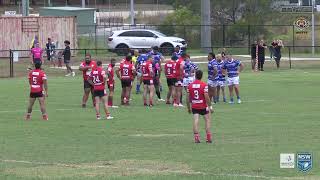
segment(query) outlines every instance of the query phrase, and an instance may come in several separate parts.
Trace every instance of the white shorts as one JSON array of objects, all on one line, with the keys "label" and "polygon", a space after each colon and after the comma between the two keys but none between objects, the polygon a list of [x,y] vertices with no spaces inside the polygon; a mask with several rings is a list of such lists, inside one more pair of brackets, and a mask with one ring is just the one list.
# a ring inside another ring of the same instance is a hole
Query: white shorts
[{"label": "white shorts", "polygon": [[142,75],[142,73],[141,72],[137,72],[137,76],[139,79]]},{"label": "white shorts", "polygon": [[208,85],[211,87],[217,87],[218,85],[218,81],[208,80]]},{"label": "white shorts", "polygon": [[218,86],[221,87],[225,87],[225,81],[218,81]]},{"label": "white shorts", "polygon": [[240,80],[239,82],[239,76],[235,76],[237,77],[228,78],[228,85],[239,85]]},{"label": "white shorts", "polygon": [[183,78],[183,86],[185,87],[190,86],[188,85],[194,82],[194,77],[189,77],[187,78]]},{"label": "white shorts", "polygon": [[181,80],[178,80],[175,84],[176,87],[181,87],[183,84]]}]

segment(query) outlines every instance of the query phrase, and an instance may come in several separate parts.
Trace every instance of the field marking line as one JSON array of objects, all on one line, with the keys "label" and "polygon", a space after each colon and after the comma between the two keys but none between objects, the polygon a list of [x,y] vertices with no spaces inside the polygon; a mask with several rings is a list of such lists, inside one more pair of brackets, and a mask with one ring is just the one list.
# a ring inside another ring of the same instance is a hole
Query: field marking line
[{"label": "field marking line", "polygon": [[168,137],[179,136],[183,136],[186,134],[132,134],[127,136],[134,137]]},{"label": "field marking line", "polygon": [[[22,112],[26,112],[25,108],[24,110],[14,110],[0,111],[0,115],[2,113],[13,113]],[[75,109],[54,109],[57,111],[72,111]],[[40,112],[40,110],[33,110],[33,112]]]},{"label": "field marking line", "polygon": [[[306,178],[304,177],[279,177],[269,176],[257,175],[243,174],[223,173],[209,173],[197,171],[189,170],[168,170],[170,169],[162,170],[143,168],[126,168],[126,170],[130,170],[141,171],[150,172],[171,173],[183,174],[198,175],[211,175],[215,176],[234,177],[243,177],[252,178],[271,179],[275,179],[296,180],[303,180]],[[107,168],[118,169],[121,167],[115,167],[108,165],[91,165],[87,164],[87,166],[84,162],[84,165],[75,164],[57,163],[40,162],[30,161],[18,160],[0,159],[0,162],[15,163],[33,164],[38,165],[50,165],[63,167],[82,168]]]}]

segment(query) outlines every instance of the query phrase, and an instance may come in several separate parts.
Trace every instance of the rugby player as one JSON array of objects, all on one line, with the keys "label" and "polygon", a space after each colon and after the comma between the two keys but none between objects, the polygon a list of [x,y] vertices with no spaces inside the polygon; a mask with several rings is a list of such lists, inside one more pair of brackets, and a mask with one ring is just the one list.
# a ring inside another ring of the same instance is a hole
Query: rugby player
[{"label": "rugby player", "polygon": [[191,56],[187,55],[185,60],[184,61],[184,71],[183,86],[187,91],[187,88],[189,85],[190,84],[195,80],[194,78],[195,72],[198,68],[195,64],[191,62],[190,57]]},{"label": "rugby player", "polygon": [[148,58],[148,60],[142,64],[141,71],[142,69],[142,75],[144,86],[143,96],[144,106],[148,106],[147,101],[147,95],[149,95],[149,106],[152,107],[153,105],[154,86],[153,80],[154,76],[154,75],[152,63],[152,59],[153,60],[151,55],[149,55]]},{"label": "rugby player", "polygon": [[225,76],[227,73],[228,77],[228,83],[230,98],[230,104],[234,104],[233,91],[234,88],[237,98],[237,103],[240,104],[241,102],[240,96],[239,93],[239,75],[242,71],[244,69],[244,65],[242,64],[240,60],[234,60],[230,54],[226,56],[226,60],[223,65],[222,67],[223,73]]},{"label": "rugby player", "polygon": [[136,94],[139,94],[140,92],[140,87],[142,83],[142,76],[141,67],[144,62],[147,61],[148,57],[147,53],[145,49],[142,49],[140,54],[135,65],[135,67],[137,70],[137,81],[136,90]]},{"label": "rugby player", "polygon": [[196,73],[196,80],[192,83],[189,85],[187,90],[188,94],[186,97],[187,106],[188,110],[189,113],[193,112],[193,118],[194,120],[193,125],[194,139],[195,143],[200,143],[199,126],[199,115],[204,116],[205,121],[206,137],[206,142],[208,143],[212,143],[211,129],[211,114],[213,111],[208,93],[208,87],[206,83],[201,81],[203,74],[202,70],[197,70]]},{"label": "rugby player", "polygon": [[93,106],[95,106],[95,102],[93,94],[93,86],[89,83],[88,79],[90,74],[91,74],[92,70],[94,70],[97,66],[96,62],[95,61],[91,59],[91,55],[88,52],[85,56],[85,61],[82,62],[79,67],[79,70],[82,71],[83,75],[84,91],[83,97],[82,100],[82,107],[85,108],[86,106],[87,101],[89,97],[90,92],[91,92],[93,104]]},{"label": "rugby player", "polygon": [[225,75],[222,74],[222,67],[224,63],[225,62],[221,59],[223,59],[223,55],[222,54],[218,54],[216,57],[217,63],[217,70],[218,75],[216,76],[218,76],[217,91],[216,102],[219,102],[220,93],[220,89],[221,90],[223,97],[223,102],[226,102],[225,89],[225,81],[226,83]]},{"label": "rugby player", "polygon": [[116,60],[115,59],[111,59],[109,66],[108,64],[107,73],[108,76],[107,83],[109,91],[108,100],[108,106],[111,107],[116,108],[119,106],[114,106],[113,103],[113,98],[115,86],[114,73],[114,69],[116,62]]},{"label": "rugby player", "polygon": [[40,109],[42,113],[42,116],[43,120],[48,120],[48,116],[46,111],[45,102],[45,97],[48,97],[48,91],[47,78],[45,72],[41,70],[41,61],[38,61],[34,63],[35,69],[29,72],[28,79],[29,79],[30,91],[29,106],[28,104],[27,113],[25,119],[30,121],[33,106],[37,98],[38,100],[40,105]]},{"label": "rugby player", "polygon": [[208,56],[208,77],[209,95],[211,101],[212,99],[215,104],[216,98],[216,91],[218,83],[217,68],[217,63],[215,58],[215,54],[213,53],[209,53]]},{"label": "rugby player", "polygon": [[107,79],[106,72],[103,70],[101,61],[97,61],[97,67],[91,71],[90,75],[88,80],[90,84],[94,87],[94,95],[96,103],[95,107],[96,113],[96,117],[99,121],[101,119],[100,112],[100,100],[101,100],[104,106],[104,110],[106,115],[106,119],[113,119],[113,118],[110,114],[109,110],[108,109],[107,97],[105,88],[105,84]]},{"label": "rugby player", "polygon": [[[172,55],[171,60],[166,61],[165,66],[164,64],[165,75],[167,79],[167,84],[169,89],[167,95],[166,104],[171,104],[173,103],[175,95],[175,89],[174,91],[176,81],[175,72],[175,68],[176,62],[175,62],[178,58],[177,56],[173,56]],[[170,102],[170,98],[172,97],[172,103]]]},{"label": "rugby player", "polygon": [[121,104],[124,105],[129,105],[130,96],[130,92],[132,84],[132,80],[133,80],[136,73],[135,67],[132,63],[132,56],[128,55],[127,57],[126,55],[125,61],[121,63],[119,68],[116,71],[117,76],[121,81],[122,88],[121,99]]},{"label": "rugby player", "polygon": [[161,97],[160,92],[162,92],[162,85],[160,77],[161,77],[162,69],[161,63],[165,61],[165,59],[161,53],[159,52],[159,48],[158,46],[154,46],[153,48],[152,46],[152,51],[148,54],[152,55],[153,59],[153,68],[156,68],[155,65],[158,64],[160,68],[158,71],[155,71],[155,75],[154,77],[156,78],[154,82],[154,84],[157,96],[159,101],[164,101]]},{"label": "rugby player", "polygon": [[175,99],[174,106],[177,107],[183,107],[182,102],[181,104],[182,90],[183,75],[184,65],[184,59],[188,58],[187,57],[187,54],[183,52],[181,55],[181,57],[176,61],[175,76],[177,78],[177,82],[175,84]]}]

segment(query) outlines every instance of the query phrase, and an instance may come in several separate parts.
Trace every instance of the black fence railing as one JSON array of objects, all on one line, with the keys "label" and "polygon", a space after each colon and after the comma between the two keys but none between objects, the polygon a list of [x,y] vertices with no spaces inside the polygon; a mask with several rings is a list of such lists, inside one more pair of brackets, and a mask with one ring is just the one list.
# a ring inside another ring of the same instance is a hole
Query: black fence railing
[{"label": "black fence railing", "polygon": [[[299,69],[306,68],[320,68],[320,46],[284,46],[281,50],[281,56],[282,67],[290,69],[293,68]],[[12,49],[10,50],[0,50],[1,57],[0,58],[0,77],[14,77],[25,76],[27,67],[31,66],[30,50],[16,50]],[[191,59],[197,63],[204,64],[207,60],[206,56],[208,52],[213,52],[217,54],[221,53],[222,51],[232,55],[240,59],[245,62],[249,63],[254,60],[251,52],[248,52],[248,46],[214,46],[212,47],[206,47],[201,49],[203,50],[186,49],[186,51],[191,57]],[[71,65],[75,66],[79,66],[80,62],[84,59],[86,53],[90,53],[93,59],[100,60],[104,63],[109,63],[111,58],[115,58],[119,62],[124,58],[124,54],[120,54],[114,53],[114,50],[105,48],[98,49],[90,48],[85,48],[81,49],[71,49],[72,58],[71,59]],[[63,64],[63,58],[61,54],[63,49],[56,49],[55,53],[51,56],[56,64]],[[267,63],[274,63],[274,56],[269,49],[265,49],[265,58]],[[43,57],[46,66],[51,66],[51,62],[47,61],[46,53],[45,52]],[[307,49],[309,50],[298,54],[294,49],[301,49],[299,48]],[[167,54],[164,58],[169,59],[171,55]],[[130,50],[126,48],[127,49],[121,49],[129,53]],[[316,52],[313,55],[312,51]]]}]

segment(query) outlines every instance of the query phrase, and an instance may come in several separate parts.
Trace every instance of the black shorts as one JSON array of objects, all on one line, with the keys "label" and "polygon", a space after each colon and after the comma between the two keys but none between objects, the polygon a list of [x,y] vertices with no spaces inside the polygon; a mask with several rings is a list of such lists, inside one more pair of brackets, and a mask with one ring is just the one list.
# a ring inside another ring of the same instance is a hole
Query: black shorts
[{"label": "black shorts", "polygon": [[177,79],[175,78],[168,78],[167,80],[167,84],[170,88],[170,86],[175,86],[175,84],[177,81]]},{"label": "black shorts", "polygon": [[33,61],[34,64],[42,64],[42,63],[41,59],[38,58],[34,58]]},{"label": "black shorts", "polygon": [[159,78],[154,78],[153,80],[153,84],[156,86],[159,86]]},{"label": "black shorts", "polygon": [[154,85],[154,81],[152,80],[143,80],[143,84],[146,85]]},{"label": "black shorts", "polygon": [[47,53],[47,59],[49,62],[52,58],[51,59],[51,54],[49,53]]},{"label": "black shorts", "polygon": [[84,80],[84,89],[92,88],[92,86],[89,82],[88,80]]},{"label": "black shorts", "polygon": [[106,96],[106,94],[105,90],[95,90],[94,93],[94,97],[102,97]]},{"label": "black shorts", "polygon": [[192,113],[194,114],[205,115],[209,113],[209,112],[206,108],[204,109],[196,109],[192,108]]},{"label": "black shorts", "polygon": [[43,97],[43,92],[39,92],[35,93],[30,93],[30,98],[36,98]]},{"label": "black shorts", "polygon": [[69,64],[70,62],[70,60],[64,60],[64,64]]},{"label": "black shorts", "polygon": [[132,83],[132,80],[130,79],[124,79],[126,80],[121,80],[121,82],[122,88],[129,87],[131,87]]}]

